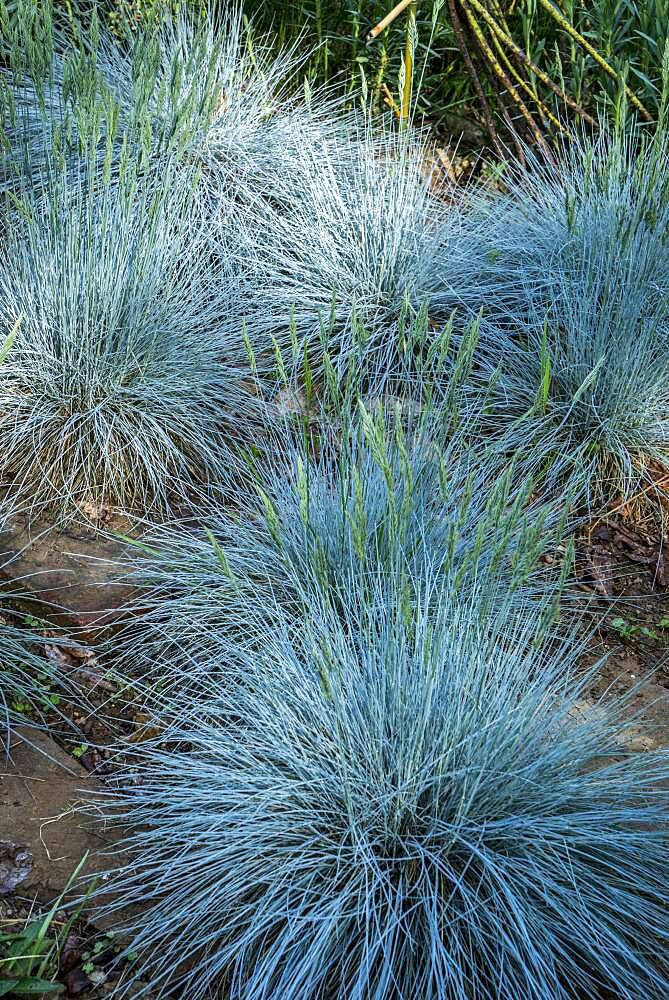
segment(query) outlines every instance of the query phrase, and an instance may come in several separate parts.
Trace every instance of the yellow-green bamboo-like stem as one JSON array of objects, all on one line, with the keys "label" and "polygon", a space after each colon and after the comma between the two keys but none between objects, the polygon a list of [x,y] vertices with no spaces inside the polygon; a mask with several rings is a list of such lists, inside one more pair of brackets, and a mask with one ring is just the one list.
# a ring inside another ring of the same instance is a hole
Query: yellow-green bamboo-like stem
[{"label": "yellow-green bamboo-like stem", "polygon": [[469,7],[465,5],[465,12],[471,29],[474,34],[479,45],[493,70],[506,89],[510,97],[517,106],[521,114],[527,123],[537,143],[545,149],[548,149],[546,141],[529,110],[488,44],[481,28]]},{"label": "yellow-green bamboo-like stem", "polygon": [[570,135],[568,131],[565,127],[533,89],[528,81],[522,77],[520,73],[512,63],[504,49],[500,40],[496,33],[493,32],[492,42],[498,55],[500,61],[517,84],[529,97],[536,105],[541,115],[566,136]]},{"label": "yellow-green bamboo-like stem", "polygon": [[492,42],[500,60],[516,83],[536,106],[543,118],[550,122],[558,131],[567,136],[569,132],[538,94],[529,81],[522,76],[520,72],[514,65],[498,37],[493,34]]},{"label": "yellow-green bamboo-like stem", "polygon": [[459,15],[455,0],[447,0],[451,22],[453,27],[457,45],[478,96],[488,132],[496,148],[503,156],[503,150],[498,137],[488,102],[465,40]]},{"label": "yellow-green bamboo-like stem", "polygon": [[499,25],[479,0],[467,0],[483,18],[500,41],[509,47],[515,56],[520,60],[534,73],[536,77],[569,107],[590,125],[595,126],[595,120],[542,70],[513,39],[508,31]]},{"label": "yellow-green bamboo-like stem", "polygon": [[380,34],[408,7],[416,0],[402,0],[367,34],[367,44],[371,43]]},{"label": "yellow-green bamboo-like stem", "polygon": [[408,120],[410,114],[413,70],[414,42],[416,15],[416,8],[414,0],[408,6],[408,14],[406,32],[404,67],[404,77],[401,104],[401,117],[403,121]]},{"label": "yellow-green bamboo-like stem", "polygon": [[384,82],[381,87],[387,106],[391,109],[398,119],[401,119],[401,110],[397,105],[389,88],[385,82]]},{"label": "yellow-green bamboo-like stem", "polygon": [[[619,82],[621,81],[620,75],[585,37],[581,35],[549,0],[539,0],[540,5],[547,11],[566,33],[570,35],[579,46],[584,49],[607,74]],[[625,84],[625,92],[628,98],[647,121],[652,121],[652,117],[648,111],[630,87]]]}]

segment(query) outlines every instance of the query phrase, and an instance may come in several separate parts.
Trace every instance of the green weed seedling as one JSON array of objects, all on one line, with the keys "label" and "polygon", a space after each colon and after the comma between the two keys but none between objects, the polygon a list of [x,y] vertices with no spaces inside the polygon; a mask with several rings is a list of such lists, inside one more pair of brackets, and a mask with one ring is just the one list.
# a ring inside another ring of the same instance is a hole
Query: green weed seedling
[{"label": "green weed seedling", "polygon": [[30,614],[23,615],[23,624],[31,628],[38,629],[49,628],[51,624],[45,620]]},{"label": "green weed seedling", "polygon": [[[661,641],[663,637],[658,634],[654,629],[631,622],[621,617],[616,617],[609,623],[611,628],[624,640],[636,637],[641,637]],[[661,629],[665,629],[669,628],[669,619],[663,618],[657,623],[657,628]]]},{"label": "green weed seedling", "polygon": [[58,968],[61,949],[83,907],[83,900],[62,926],[58,926],[55,918],[66,893],[82,870],[88,857],[88,851],[76,867],[63,891],[55,901],[46,914],[30,922],[20,931],[13,933],[0,933],[0,997],[8,997],[62,993],[64,986],[54,981]]}]

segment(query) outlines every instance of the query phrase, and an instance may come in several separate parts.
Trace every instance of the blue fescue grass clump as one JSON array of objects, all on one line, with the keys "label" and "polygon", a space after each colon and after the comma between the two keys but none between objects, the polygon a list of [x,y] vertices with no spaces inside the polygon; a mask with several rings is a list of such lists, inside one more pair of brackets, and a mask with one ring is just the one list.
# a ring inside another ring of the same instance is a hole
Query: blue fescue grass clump
[{"label": "blue fescue grass clump", "polygon": [[[459,196],[455,188],[436,192],[427,165],[430,149],[425,137],[409,131],[400,134],[390,126],[380,139],[366,121],[360,121],[350,132],[348,155],[344,141],[319,149],[310,144],[293,151],[294,175],[277,178],[275,189],[286,183],[286,194],[253,201],[236,218],[237,230],[231,250],[245,263],[248,287],[241,305],[251,343],[262,345],[272,337],[285,349],[292,329],[312,351],[318,347],[323,329],[327,331],[335,368],[344,365],[355,341],[355,320],[364,327],[370,344],[377,348],[379,368],[394,366],[393,345],[397,338],[398,318],[406,308],[415,316],[426,303],[431,320],[443,324],[457,303],[445,280],[452,266],[459,273],[460,264],[456,252],[459,236]],[[343,155],[351,166],[345,171],[340,168]],[[227,228],[222,238],[231,238]]]},{"label": "blue fescue grass clump", "polygon": [[[666,868],[667,830],[666,755],[625,753],[623,705],[613,704],[584,718],[578,708],[590,678],[575,681],[572,673],[582,645],[571,636],[556,647],[536,642],[536,609],[529,603],[523,616],[505,588],[488,575],[468,596],[425,574],[408,615],[401,576],[377,585],[375,612],[361,615],[353,596],[342,613],[314,601],[300,625],[269,631],[252,651],[230,642],[232,656],[245,658],[245,682],[227,687],[212,683],[208,698],[190,703],[158,740],[144,745],[118,790],[99,806],[132,832],[123,844],[133,860],[112,872],[113,897],[106,908],[107,918],[129,903],[139,908],[124,926],[145,988],[197,999],[221,992],[235,1000],[360,1000],[524,997],[530,1000],[569,1000],[574,996],[660,999],[669,987],[662,961],[668,938]],[[480,607],[494,598],[499,612],[481,620]],[[124,995],[143,995],[132,976]]]},{"label": "blue fescue grass clump", "polygon": [[130,162],[124,180],[109,186],[91,170],[83,181],[55,176],[46,198],[24,199],[12,220],[0,271],[0,321],[7,330],[18,324],[18,331],[0,371],[0,447],[4,479],[16,500],[65,512],[102,504],[132,512],[165,511],[211,479],[224,482],[227,474],[227,441],[242,431],[256,404],[241,386],[247,360],[242,339],[220,336],[221,323],[235,284],[221,262],[213,266],[207,250],[207,227],[185,174],[179,174],[184,187],[172,188],[169,172],[162,175],[166,190],[158,192],[138,182]]},{"label": "blue fescue grass clump", "polygon": [[[125,634],[114,639],[123,646],[123,663],[137,677],[160,677],[162,686],[190,687],[200,673],[220,672],[221,648],[232,640],[245,646],[262,643],[267,630],[291,617],[297,629],[311,601],[328,601],[334,608],[345,607],[354,592],[362,610],[381,581],[402,574],[409,606],[415,585],[428,571],[448,575],[464,594],[481,578],[501,573],[509,593],[519,593],[522,606],[530,593],[543,610],[546,626],[553,621],[558,580],[541,566],[542,556],[559,542],[562,526],[554,511],[533,502],[531,480],[519,481],[510,463],[501,464],[477,437],[477,426],[460,413],[461,392],[451,374],[450,396],[441,388],[436,407],[430,384],[419,390],[426,373],[412,361],[404,374],[414,371],[409,394],[361,400],[356,389],[333,380],[332,394],[338,396],[336,413],[328,409],[327,393],[300,415],[267,429],[264,452],[239,473],[234,504],[217,502],[199,507],[196,521],[153,526],[139,542],[124,569],[142,596]],[[227,673],[236,672],[230,657]],[[564,572],[571,558],[565,553]]]},{"label": "blue fescue grass clump", "polygon": [[4,167],[3,187],[12,188],[19,178],[27,176],[32,184],[43,182],[44,169],[54,155],[78,170],[84,152],[96,147],[100,163],[107,157],[115,171],[126,145],[143,154],[145,165],[159,172],[166,159],[177,158],[203,167],[202,185],[218,196],[236,196],[248,187],[265,191],[273,187],[276,174],[292,170],[291,156],[299,146],[333,143],[341,127],[336,98],[321,93],[300,92],[296,82],[300,61],[295,48],[274,55],[267,41],[257,37],[244,18],[240,4],[212,4],[206,16],[183,8],[175,13],[168,7],[120,38],[93,17],[83,45],[81,27],[53,32],[48,9],[38,23],[45,23],[37,44],[32,39],[35,30],[15,29],[9,49],[9,65],[0,71],[8,155]]},{"label": "blue fescue grass clump", "polygon": [[202,166],[208,184],[233,197],[246,190],[274,191],[277,175],[287,182],[295,167],[293,159],[298,150],[306,146],[315,150],[332,143],[345,128],[334,93],[312,92],[296,86],[301,62],[296,47],[276,53],[270,40],[258,36],[244,16],[241,3],[212,4],[207,13],[198,15],[182,10],[172,17],[169,13],[133,36],[129,50],[108,35],[102,35],[97,51],[98,69],[120,105],[122,119],[149,133],[153,158],[177,152]]},{"label": "blue fescue grass clump", "polygon": [[528,502],[531,484],[514,493],[512,474],[462,458],[453,446],[436,459],[417,447],[405,455],[391,443],[381,455],[362,441],[347,447],[345,456],[334,454],[332,441],[317,460],[307,458],[300,447],[286,446],[270,471],[237,494],[238,509],[198,505],[199,527],[182,523],[157,525],[137,546],[137,554],[124,568],[141,595],[125,636],[115,636],[114,647],[122,646],[124,665],[138,676],[159,676],[164,686],[170,676],[177,687],[191,684],[201,671],[220,670],[220,649],[234,636],[240,644],[263,643],[266,632],[289,615],[298,627],[309,601],[327,598],[335,608],[343,604],[354,580],[362,595],[405,561],[406,599],[410,602],[415,580],[420,580],[428,565],[450,561],[449,568],[464,593],[480,575],[503,569],[509,591],[532,592],[551,617],[551,586],[538,565],[552,538],[550,513]]},{"label": "blue fescue grass clump", "polygon": [[638,490],[656,491],[654,481],[666,479],[669,460],[669,189],[669,152],[664,128],[653,139],[616,135],[571,142],[555,166],[533,158],[529,172],[506,177],[508,193],[473,210],[468,223],[473,249],[470,277],[459,289],[460,301],[473,312],[484,306],[480,345],[500,374],[491,399],[491,429],[507,430],[506,445],[529,452],[536,466],[545,466],[550,457],[554,487],[568,478],[590,505],[626,501]]}]

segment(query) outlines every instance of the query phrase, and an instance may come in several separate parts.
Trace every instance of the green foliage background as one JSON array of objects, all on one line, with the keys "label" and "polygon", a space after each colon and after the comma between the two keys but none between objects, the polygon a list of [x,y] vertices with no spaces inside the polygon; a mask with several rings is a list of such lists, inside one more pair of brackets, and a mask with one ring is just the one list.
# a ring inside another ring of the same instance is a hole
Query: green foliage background
[{"label": "green foliage background", "polygon": [[[503,87],[475,44],[476,29],[481,29],[494,50],[494,35],[479,8],[483,7],[495,23],[503,28],[539,69],[591,114],[619,108],[623,81],[654,117],[661,95],[662,61],[669,32],[669,0],[548,0],[558,18],[540,0],[421,0],[416,5],[417,33],[416,65],[421,81],[417,107],[438,131],[450,132],[465,119],[480,119],[480,99],[457,43],[452,21],[454,11],[463,26],[464,40],[492,107]],[[278,46],[296,44],[309,54],[303,70],[313,84],[337,80],[352,92],[364,78],[375,101],[384,101],[384,84],[396,96],[408,21],[403,13],[370,47],[366,44],[367,33],[394,5],[392,0],[300,0],[244,0],[243,7],[259,32],[269,32]],[[99,6],[120,29],[169,5],[180,6],[172,0],[107,0]],[[527,83],[547,108],[563,118],[565,106],[530,69],[526,75]],[[574,28],[594,51],[586,51],[559,21]],[[601,67],[601,58],[619,75],[617,79]],[[195,6],[207,0],[180,0]]]}]

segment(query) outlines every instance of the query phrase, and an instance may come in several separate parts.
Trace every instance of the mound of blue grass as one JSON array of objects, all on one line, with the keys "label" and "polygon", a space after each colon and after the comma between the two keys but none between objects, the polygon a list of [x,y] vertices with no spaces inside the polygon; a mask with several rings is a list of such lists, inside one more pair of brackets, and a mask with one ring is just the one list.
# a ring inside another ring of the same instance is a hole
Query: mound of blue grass
[{"label": "mound of blue grass", "polygon": [[[313,352],[318,349],[326,329],[333,363],[339,371],[345,366],[356,340],[356,320],[366,331],[368,352],[374,349],[377,371],[394,370],[397,364],[400,317],[406,311],[416,316],[425,303],[432,321],[446,323],[456,302],[444,280],[460,238],[459,193],[454,189],[435,191],[427,166],[431,149],[423,136],[411,133],[398,134],[391,128],[379,139],[364,122],[350,132],[348,154],[345,141],[318,149],[308,144],[293,151],[294,172],[276,180],[287,185],[285,195],[253,202],[237,218],[236,252],[245,263],[248,287],[241,305],[250,339],[260,348],[271,338],[287,348],[291,332]],[[342,157],[351,164],[348,170],[341,170]]]},{"label": "mound of blue grass", "polygon": [[579,707],[587,681],[571,679],[581,644],[569,637],[556,648],[535,644],[536,610],[519,615],[502,587],[494,590],[501,614],[482,618],[480,608],[492,596],[485,581],[466,599],[426,578],[408,616],[401,577],[377,589],[377,615],[359,615],[352,599],[345,614],[314,603],[300,626],[268,631],[261,646],[247,652],[245,682],[225,688],[213,683],[207,699],[191,703],[153,745],[148,743],[129,765],[128,781],[100,804],[103,812],[133,831],[124,844],[133,861],[111,872],[114,899],[104,908],[107,919],[128,903],[141,911],[123,927],[138,963],[120,996],[143,996],[142,989],[197,999],[221,993],[235,1000],[395,1000],[522,997],[528,1000],[570,1000],[575,996],[661,999],[669,988],[664,958],[668,941],[666,755],[625,753],[623,705],[610,705],[584,719]]},{"label": "mound of blue grass", "polygon": [[19,32],[10,51],[10,65],[0,71],[8,153],[2,168],[0,187],[11,190],[21,178],[33,185],[43,183],[44,169],[53,155],[64,159],[74,171],[81,169],[82,157],[93,148],[100,166],[118,173],[126,144],[144,155],[146,165],[159,173],[166,161],[175,157],[202,168],[203,189],[216,197],[235,197],[248,189],[264,193],[275,189],[275,178],[280,173],[287,184],[296,150],[309,146],[317,156],[321,145],[335,144],[346,128],[336,97],[320,92],[298,93],[300,59],[295,48],[274,56],[270,42],[256,36],[244,21],[240,4],[212,4],[206,16],[168,9],[122,39],[95,23],[82,47],[81,32],[48,34],[35,45],[27,31]]},{"label": "mound of blue grass", "polygon": [[669,219],[669,152],[663,131],[654,139],[609,137],[570,143],[555,167],[533,160],[530,172],[507,177],[508,193],[471,212],[469,224],[473,253],[470,281],[459,286],[460,301],[472,311],[484,308],[479,347],[483,358],[500,370],[494,391],[488,395],[491,430],[503,433],[505,447],[526,452],[535,469],[549,464],[552,487],[560,490],[566,478],[590,507],[623,502],[642,489],[652,495],[663,492],[653,484],[665,477],[669,456],[669,247],[666,236]]},{"label": "mound of blue grass", "polygon": [[220,672],[221,662],[227,662],[226,676],[236,675],[236,656],[227,653],[230,644],[249,649],[262,644],[268,631],[290,618],[297,630],[312,601],[325,602],[335,610],[345,608],[353,595],[363,615],[383,581],[402,574],[408,607],[415,588],[428,572],[448,579],[461,594],[468,594],[479,579],[500,576],[509,595],[516,594],[522,609],[531,594],[549,626],[556,610],[558,579],[540,560],[562,532],[555,512],[532,501],[532,481],[519,484],[511,466],[502,467],[472,442],[476,430],[463,424],[445,436],[442,415],[425,408],[412,417],[378,407],[368,412],[361,403],[342,426],[320,428],[316,450],[285,427],[268,436],[267,451],[251,475],[240,472],[234,504],[199,505],[197,524],[172,523],[148,529],[125,568],[141,596],[124,635],[115,637],[114,650],[122,643],[124,667],[139,678],[160,677],[163,688],[191,689],[199,675]]},{"label": "mound of blue grass", "polygon": [[0,370],[0,450],[3,476],[14,502],[27,502],[35,509],[49,507],[64,514],[107,506],[131,512],[165,512],[212,481],[224,482],[229,471],[228,444],[247,428],[258,405],[241,384],[248,367],[242,337],[225,336],[221,331],[229,299],[235,295],[235,279],[222,263],[211,264],[206,224],[188,185],[173,187],[169,172],[163,175],[165,190],[159,193],[134,181],[130,163],[124,181],[109,186],[92,173],[82,182],[56,176],[46,197],[24,201],[9,227],[8,246],[0,264],[0,324],[18,330]]}]

